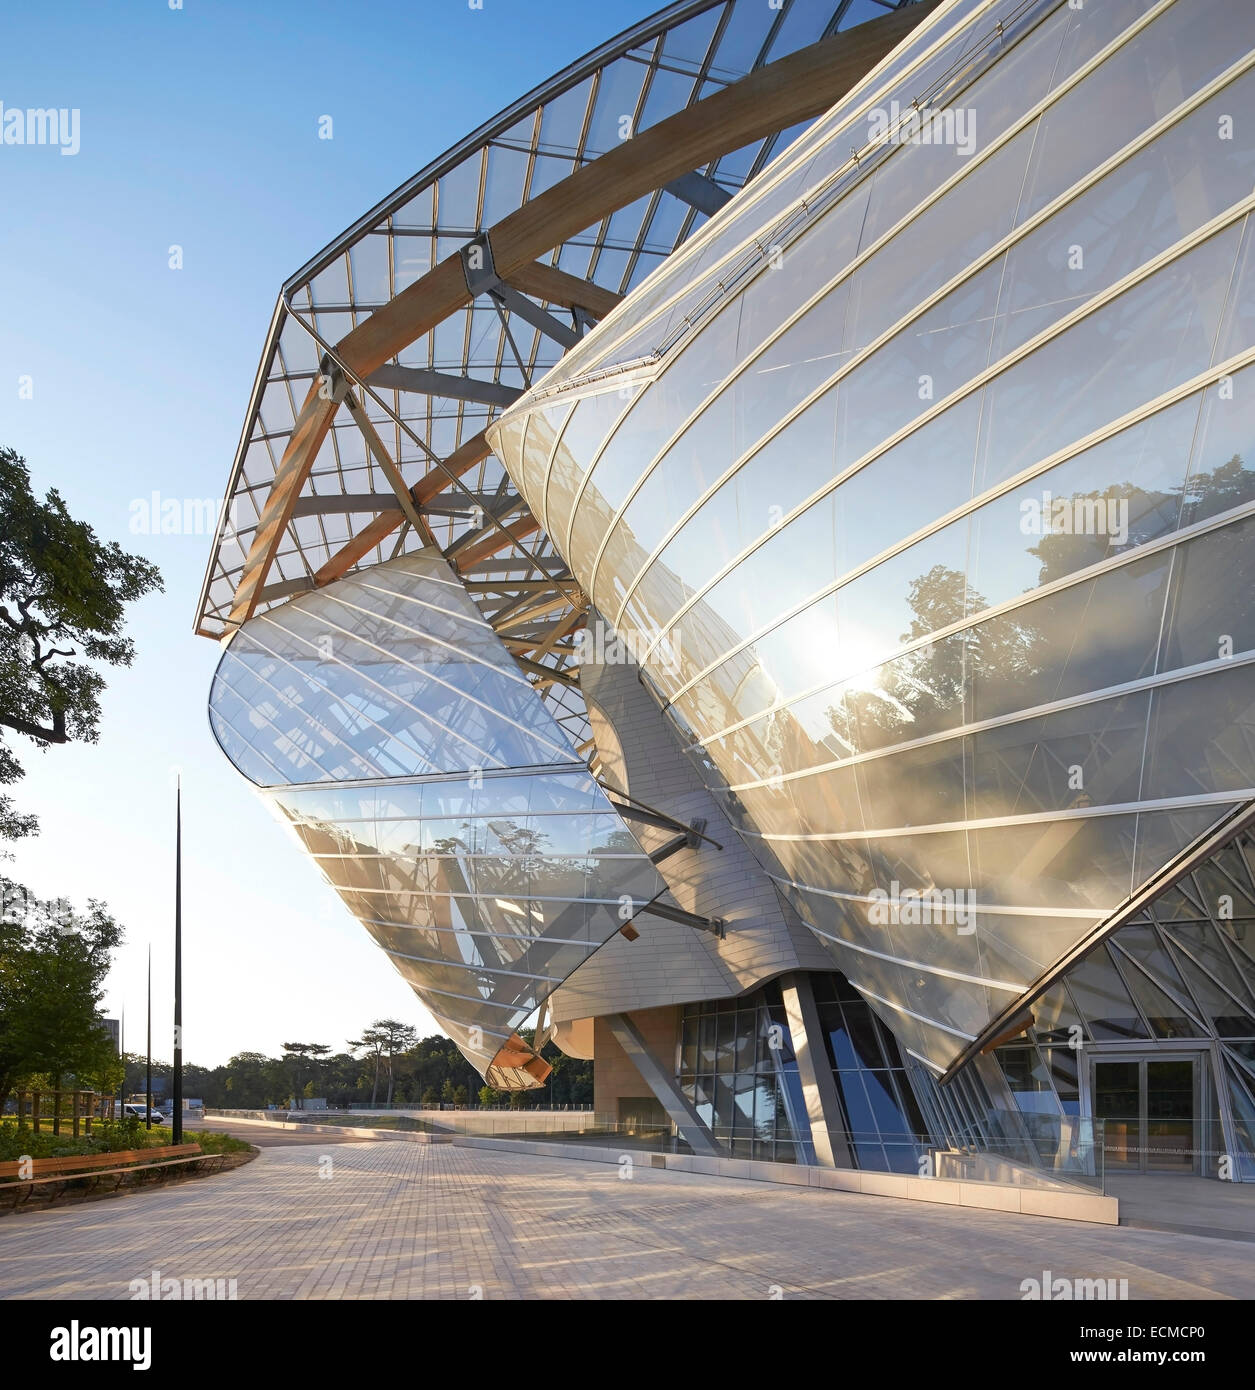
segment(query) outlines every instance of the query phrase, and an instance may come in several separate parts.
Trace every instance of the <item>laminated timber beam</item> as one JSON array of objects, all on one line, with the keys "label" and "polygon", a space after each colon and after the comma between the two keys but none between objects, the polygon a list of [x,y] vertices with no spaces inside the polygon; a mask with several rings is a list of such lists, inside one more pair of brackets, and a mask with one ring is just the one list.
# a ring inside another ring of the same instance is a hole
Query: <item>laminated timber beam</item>
[{"label": "laminated timber beam", "polygon": [[519,654],[513,654],[515,662],[524,673],[533,678],[534,684],[540,688],[553,682],[577,689],[579,683],[576,674],[536,662]]},{"label": "laminated timber beam", "polygon": [[512,271],[508,283],[520,292],[570,310],[581,309],[596,319],[603,318],[622,300],[623,296],[543,262],[535,261]]},{"label": "laminated timber beam", "polygon": [[464,586],[470,594],[500,594],[512,599],[519,595],[534,594],[547,594],[556,589],[561,589],[572,594],[580,594],[579,581],[567,574],[553,579],[491,580],[464,580]]},{"label": "laminated timber beam", "polygon": [[[540,258],[593,223],[730,152],[821,114],[840,98],[932,11],[934,4],[924,3],[898,10],[822,40],[759,69],[625,141],[507,215],[488,231],[497,275],[519,288],[536,276]],[[251,617],[297,502],[339,405],[321,378],[311,384],[272,483],[234,595],[228,623],[236,627]],[[335,357],[355,375],[365,378],[472,300],[460,251],[439,263],[347,334],[336,346]],[[378,539],[361,547],[366,554]],[[353,560],[331,576],[339,577]]]},{"label": "laminated timber beam", "polygon": [[395,494],[404,515],[422,539],[425,546],[435,545],[435,539],[427,523],[419,513],[400,472],[366,412],[350,390],[345,397],[345,403],[364,438],[367,448],[376,461]]},{"label": "laminated timber beam", "polygon": [[500,530],[491,530],[480,540],[459,550],[456,556],[456,568],[464,570],[484,559],[492,557],[535,534],[540,531],[540,523],[526,513],[520,520]]},{"label": "laminated timber beam", "polygon": [[556,588],[536,602],[530,595],[525,595],[489,620],[494,632],[502,634],[526,625],[566,607],[576,601],[570,593],[560,588]]},{"label": "laminated timber beam", "polygon": [[[378,515],[328,559],[315,575],[315,584],[321,588],[341,577],[363,557],[383,542],[402,522],[405,514],[398,508]],[[414,506],[420,507],[437,496],[447,487],[450,475],[460,477],[488,457],[492,453],[482,432],[468,440],[444,460],[444,466],[427,474],[409,490]]]},{"label": "laminated timber beam", "polygon": [[457,567],[459,555],[472,546],[479,537],[477,533],[484,527],[489,519],[498,522],[503,522],[512,515],[526,513],[527,503],[516,494],[503,496],[479,503],[482,516],[478,529],[469,531],[457,539],[445,553],[447,559]]}]

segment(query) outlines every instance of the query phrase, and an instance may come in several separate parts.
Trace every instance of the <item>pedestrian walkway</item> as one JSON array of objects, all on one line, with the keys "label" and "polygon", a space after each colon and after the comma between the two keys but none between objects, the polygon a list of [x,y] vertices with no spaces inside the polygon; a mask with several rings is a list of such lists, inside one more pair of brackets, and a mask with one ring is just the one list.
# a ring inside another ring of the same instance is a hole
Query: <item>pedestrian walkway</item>
[{"label": "pedestrian walkway", "polygon": [[636,1163],[628,1167],[553,1160],[455,1145],[365,1141],[266,1148],[254,1162],[221,1177],[84,1206],[0,1217],[0,1298],[129,1299],[132,1279],[235,1280],[240,1299],[342,1298],[557,1299],[799,1298],[1019,1299],[1021,1281],[1043,1277],[1128,1279],[1130,1299],[1255,1298],[1255,1266],[1248,1247],[1237,1242],[963,1209],[669,1172]]},{"label": "pedestrian walkway", "polygon": [[1119,1199],[1121,1224],[1141,1229],[1156,1230],[1255,1242],[1255,1184],[1223,1182],[1213,1179],[1167,1174],[1109,1174],[1106,1179],[1106,1192]]}]

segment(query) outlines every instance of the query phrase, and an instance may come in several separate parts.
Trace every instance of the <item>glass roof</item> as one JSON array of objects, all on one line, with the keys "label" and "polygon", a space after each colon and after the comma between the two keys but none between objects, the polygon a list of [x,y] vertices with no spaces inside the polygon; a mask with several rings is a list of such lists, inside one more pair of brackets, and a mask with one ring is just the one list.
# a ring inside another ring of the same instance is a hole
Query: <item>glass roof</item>
[{"label": "glass roof", "polygon": [[[900,8],[907,0],[785,0],[778,9],[756,0],[682,0],[611,41],[524,97],[402,186],[287,281],[275,310],[230,481],[223,521],[209,562],[195,628],[206,637],[230,633],[229,615],[250,546],[297,416],[328,345],[333,345],[434,267],[521,206],[619,144],[627,116],[636,135],[759,68],[839,31]],[[423,507],[426,538],[397,509],[393,482],[343,406],[320,448],[264,581],[257,612],[314,587],[314,575],[387,508],[397,523],[355,562],[360,569],[434,542],[447,552],[486,522],[519,534],[492,555],[458,566],[490,620],[516,600],[519,585],[567,575],[565,564],[529,517],[497,458],[488,452],[455,480],[442,477],[438,463],[479,434],[513,398],[545,376],[588,322],[535,295],[529,300],[567,330],[567,344],[488,295],[480,295],[403,349],[388,365],[467,380],[408,379],[405,389],[372,381],[361,405],[406,488],[432,475],[439,484]],[[546,263],[616,295],[627,295],[708,219],[680,194],[661,187],[555,246]],[[800,132],[794,127],[713,160],[694,171],[710,181],[716,201],[737,192]],[[554,715],[577,742],[588,733],[577,690],[557,680],[544,686]],[[570,654],[554,632],[570,614],[549,612],[519,638],[539,637],[538,664],[563,668]]]}]

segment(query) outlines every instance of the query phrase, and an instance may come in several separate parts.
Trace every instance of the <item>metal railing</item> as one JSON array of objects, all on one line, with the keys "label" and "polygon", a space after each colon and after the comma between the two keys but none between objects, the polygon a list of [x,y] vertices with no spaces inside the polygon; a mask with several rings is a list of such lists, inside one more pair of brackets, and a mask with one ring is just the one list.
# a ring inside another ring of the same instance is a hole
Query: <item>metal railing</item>
[{"label": "metal railing", "polygon": [[[709,1131],[724,1158],[815,1166],[829,1157],[840,1168],[1049,1190],[1105,1191],[1104,1121],[1083,1117],[990,1110],[975,1124],[949,1142],[925,1135],[867,1130],[827,1129],[792,1138],[772,1127],[713,1126]],[[618,1118],[590,1111],[543,1111],[453,1108],[418,1113],[343,1111],[208,1111],[226,1118],[233,1114],[313,1125],[335,1125],[528,1142],[580,1144],[678,1154],[693,1152],[668,1120]]]},{"label": "metal railing", "polygon": [[1063,1184],[1101,1193],[1105,1191],[1105,1121],[1084,1116],[995,1110],[986,1111],[979,1125],[948,1147],[934,1150],[939,1169],[952,1168],[966,1180],[998,1182],[1020,1185]]}]

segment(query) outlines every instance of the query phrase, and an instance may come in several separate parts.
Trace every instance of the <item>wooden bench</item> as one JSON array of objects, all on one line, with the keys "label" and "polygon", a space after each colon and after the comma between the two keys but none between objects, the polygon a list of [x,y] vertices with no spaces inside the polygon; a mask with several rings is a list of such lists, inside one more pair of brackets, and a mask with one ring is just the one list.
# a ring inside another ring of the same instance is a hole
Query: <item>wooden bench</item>
[{"label": "wooden bench", "polygon": [[58,1183],[64,1188],[77,1181],[101,1178],[114,1178],[113,1191],[117,1190],[127,1177],[186,1164],[214,1160],[220,1169],[226,1154],[204,1154],[199,1144],[192,1142],[178,1145],[157,1146],[141,1149],[95,1154],[32,1159],[28,1161],[29,1176],[23,1176],[22,1160],[0,1161],[0,1193],[14,1192],[13,1208],[25,1204],[36,1189]]}]

